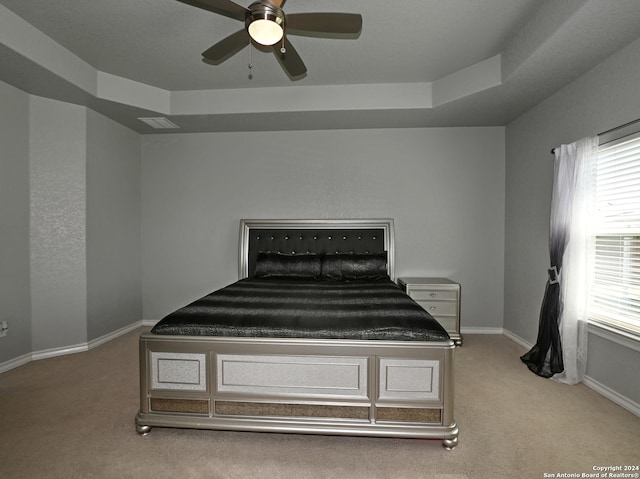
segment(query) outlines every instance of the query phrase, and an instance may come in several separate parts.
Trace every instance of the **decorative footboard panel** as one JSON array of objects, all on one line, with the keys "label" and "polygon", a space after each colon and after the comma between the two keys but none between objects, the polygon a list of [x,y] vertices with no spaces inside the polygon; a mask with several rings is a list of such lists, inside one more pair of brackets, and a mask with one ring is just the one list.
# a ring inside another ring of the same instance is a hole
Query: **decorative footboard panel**
[{"label": "decorative footboard panel", "polygon": [[458,430],[453,418],[453,365],[454,343],[428,342],[285,339],[164,336],[143,333],[140,339],[140,411],[135,419],[138,433],[147,434],[153,426],[255,431],[402,437],[440,439],[445,447],[451,449],[457,444]]}]

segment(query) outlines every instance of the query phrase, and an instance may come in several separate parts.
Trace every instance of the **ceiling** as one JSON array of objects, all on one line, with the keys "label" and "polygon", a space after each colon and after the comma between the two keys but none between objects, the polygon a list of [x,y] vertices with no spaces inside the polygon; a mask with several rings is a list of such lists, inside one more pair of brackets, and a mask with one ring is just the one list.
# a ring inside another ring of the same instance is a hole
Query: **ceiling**
[{"label": "ceiling", "polygon": [[[173,0],[0,0],[0,80],[31,94],[85,105],[141,133],[275,130],[504,125],[640,36],[640,5],[637,0],[407,0],[396,2],[377,0],[288,0],[283,8],[285,13],[340,12],[363,14],[363,29],[358,38],[344,39],[292,35],[289,39],[309,68],[305,78],[290,80],[272,54],[248,47],[219,65],[204,64],[200,53],[243,26],[241,22]],[[174,130],[154,130],[137,119],[141,117],[167,117],[181,128]],[[252,0],[238,1],[246,7]]]}]

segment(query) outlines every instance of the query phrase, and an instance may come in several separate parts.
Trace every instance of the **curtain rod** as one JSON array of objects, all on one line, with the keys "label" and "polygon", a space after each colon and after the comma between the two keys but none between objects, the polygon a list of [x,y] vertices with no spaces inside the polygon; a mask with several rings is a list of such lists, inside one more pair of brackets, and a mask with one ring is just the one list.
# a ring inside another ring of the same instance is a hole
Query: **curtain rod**
[{"label": "curtain rod", "polygon": [[[631,126],[637,123],[640,123],[640,119],[637,119],[618,126],[602,132],[597,134],[598,138],[605,135]],[[554,149],[551,149],[551,154],[555,154],[555,152],[556,148],[552,148]]]},{"label": "curtain rod", "polygon": [[635,119],[637,120],[632,121],[605,131],[598,134],[597,136],[601,136],[632,125],[636,123],[640,122],[640,119]]}]

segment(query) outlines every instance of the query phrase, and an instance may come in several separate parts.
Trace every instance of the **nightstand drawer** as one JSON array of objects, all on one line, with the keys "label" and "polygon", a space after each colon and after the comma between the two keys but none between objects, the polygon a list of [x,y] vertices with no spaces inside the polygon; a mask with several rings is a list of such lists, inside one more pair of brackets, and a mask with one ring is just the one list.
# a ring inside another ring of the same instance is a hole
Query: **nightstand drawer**
[{"label": "nightstand drawer", "polygon": [[417,303],[433,316],[447,315],[452,316],[457,316],[457,302],[451,301],[424,301],[416,300]]},{"label": "nightstand drawer", "polygon": [[457,300],[457,291],[453,290],[437,290],[423,289],[415,287],[411,287],[406,291],[411,297],[417,301],[422,300],[448,300],[453,301]]}]

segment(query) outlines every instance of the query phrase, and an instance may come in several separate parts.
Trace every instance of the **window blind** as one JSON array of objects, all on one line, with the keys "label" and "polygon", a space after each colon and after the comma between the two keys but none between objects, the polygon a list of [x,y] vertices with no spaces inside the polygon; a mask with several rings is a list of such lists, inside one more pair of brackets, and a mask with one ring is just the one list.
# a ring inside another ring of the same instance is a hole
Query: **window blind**
[{"label": "window blind", "polygon": [[598,155],[596,178],[595,252],[594,275],[590,300],[590,318],[616,328],[640,335],[640,133],[613,143],[601,146]]}]

